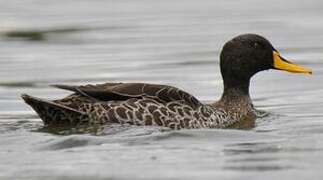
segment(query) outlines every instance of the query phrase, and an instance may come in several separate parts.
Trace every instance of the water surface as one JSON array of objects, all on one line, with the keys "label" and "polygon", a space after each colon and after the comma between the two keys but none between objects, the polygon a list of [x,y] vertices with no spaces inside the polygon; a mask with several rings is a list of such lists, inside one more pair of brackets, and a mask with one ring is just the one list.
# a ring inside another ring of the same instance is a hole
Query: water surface
[{"label": "water surface", "polygon": [[[323,147],[323,72],[323,3],[319,0],[299,1],[265,1],[249,0],[245,1],[209,0],[198,1],[188,0],[165,0],[161,1],[141,0],[74,1],[12,0],[0,2],[0,175],[0,179],[69,179],[251,179],[321,179],[323,175],[322,169]],[[268,38],[284,57],[313,68],[314,75],[303,75],[274,71],[267,71],[256,75],[252,80],[251,93],[255,106],[272,114],[256,121],[256,127],[249,130],[228,129],[224,130],[211,129],[171,131],[162,128],[148,127],[121,127],[117,125],[107,129],[102,135],[84,134],[58,135],[36,131],[42,127],[42,122],[28,106],[23,103],[19,96],[22,92],[46,98],[56,98],[64,96],[67,92],[48,87],[49,84],[59,83],[76,84],[109,82],[142,82],[159,83],[177,86],[193,94],[199,99],[206,102],[217,100],[221,94],[222,82],[218,67],[219,53],[224,42],[241,33],[258,33]]]}]

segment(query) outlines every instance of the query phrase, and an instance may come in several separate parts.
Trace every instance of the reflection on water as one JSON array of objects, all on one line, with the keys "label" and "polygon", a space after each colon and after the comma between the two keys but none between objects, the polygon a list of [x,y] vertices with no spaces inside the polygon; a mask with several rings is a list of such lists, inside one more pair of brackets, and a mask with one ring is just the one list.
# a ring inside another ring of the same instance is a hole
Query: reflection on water
[{"label": "reflection on water", "polygon": [[[171,179],[277,179],[321,179],[322,173],[323,144],[322,103],[323,97],[321,80],[323,73],[323,41],[322,29],[323,3],[319,0],[299,1],[258,1],[254,0],[240,1],[213,0],[197,1],[190,0],[164,1],[133,0],[105,1],[45,1],[25,0],[0,1],[0,63],[0,179]],[[67,92],[49,87],[50,84],[64,83],[69,84],[100,83],[108,81],[145,82],[174,85],[192,93],[201,100],[209,102],[214,101],[221,95],[222,85],[218,61],[219,53],[224,42],[241,33],[258,33],[268,38],[284,57],[313,68],[314,74],[310,76],[271,71],[260,73],[251,81],[251,95],[257,108],[270,113],[252,123],[249,129],[199,130],[189,130],[173,131],[158,127],[139,127],[115,125],[88,129],[81,127],[70,129],[45,129],[38,117],[19,97],[21,92],[51,99],[67,95]]]}]

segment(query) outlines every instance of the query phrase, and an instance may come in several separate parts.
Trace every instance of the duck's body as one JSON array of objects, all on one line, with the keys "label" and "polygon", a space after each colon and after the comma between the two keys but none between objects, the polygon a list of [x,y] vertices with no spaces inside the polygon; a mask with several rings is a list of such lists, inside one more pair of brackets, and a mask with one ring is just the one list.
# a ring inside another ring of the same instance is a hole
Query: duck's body
[{"label": "duck's body", "polygon": [[139,125],[154,125],[168,127],[174,129],[178,129],[185,128],[189,129],[194,128],[222,128],[230,126],[238,122],[243,116],[254,117],[254,109],[248,97],[244,98],[238,98],[234,101],[226,102],[224,98],[213,104],[203,104],[193,96],[175,87],[163,85],[136,83],[108,83],[104,84],[81,86],[75,86],[55,85],[57,87],[68,90],[74,91],[75,93],[62,99],[50,102],[40,99],[25,95],[23,97],[27,103],[31,105],[47,125],[80,124],[90,124],[88,125],[115,123]]},{"label": "duck's body", "polygon": [[168,127],[173,129],[190,128],[223,128],[231,126],[246,118],[256,118],[256,113],[249,95],[249,90],[250,78],[259,71],[270,69],[277,69],[295,72],[307,73],[311,73],[311,69],[293,64],[281,58],[277,52],[268,41],[260,36],[251,34],[239,36],[226,43],[221,53],[220,62],[224,86],[223,94],[220,100],[211,104],[203,104],[193,96],[186,92],[177,88],[171,86],[139,83],[110,83],[95,85],[78,86],[56,85],[54,86],[63,89],[73,91],[74,93],[60,100],[48,101],[26,95],[21,96],[39,115],[46,125],[74,125],[83,124],[90,125],[115,123],[139,125],[154,125]]}]

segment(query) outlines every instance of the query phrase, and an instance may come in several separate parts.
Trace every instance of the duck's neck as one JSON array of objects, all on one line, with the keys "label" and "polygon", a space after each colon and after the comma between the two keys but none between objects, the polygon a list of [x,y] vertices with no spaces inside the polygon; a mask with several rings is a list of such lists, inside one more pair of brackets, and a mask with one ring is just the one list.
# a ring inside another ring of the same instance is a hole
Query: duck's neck
[{"label": "duck's neck", "polygon": [[239,81],[239,83],[232,82],[228,82],[224,81],[224,90],[221,98],[219,102],[222,104],[226,106],[252,106],[252,102],[250,97],[249,94],[249,87],[250,81],[249,79],[244,81]]}]

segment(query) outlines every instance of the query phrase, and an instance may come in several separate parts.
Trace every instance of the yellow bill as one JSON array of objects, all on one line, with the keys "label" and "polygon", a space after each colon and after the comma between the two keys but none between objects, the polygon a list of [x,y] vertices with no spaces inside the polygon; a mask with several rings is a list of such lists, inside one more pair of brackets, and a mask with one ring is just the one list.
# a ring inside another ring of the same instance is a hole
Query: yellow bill
[{"label": "yellow bill", "polygon": [[273,55],[274,67],[275,68],[279,70],[284,70],[289,72],[298,73],[307,73],[312,74],[312,69],[309,68],[304,66],[292,63],[282,58],[277,51],[273,51]]}]

